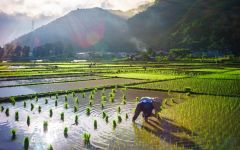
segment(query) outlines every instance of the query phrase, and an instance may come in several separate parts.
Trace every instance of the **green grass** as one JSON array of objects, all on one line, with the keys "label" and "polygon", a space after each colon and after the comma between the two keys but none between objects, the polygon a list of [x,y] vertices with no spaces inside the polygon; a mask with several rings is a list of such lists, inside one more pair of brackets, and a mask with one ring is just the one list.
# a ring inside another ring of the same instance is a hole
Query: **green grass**
[{"label": "green grass", "polygon": [[208,96],[207,96],[197,96],[191,97],[183,103],[174,106],[168,109],[164,109],[160,114],[160,116],[173,120],[180,126],[188,129],[197,134],[193,139],[196,143],[203,146],[203,149],[235,149],[240,146],[240,131],[239,133],[240,127],[239,123],[240,121],[239,117],[240,107],[240,103],[239,98],[235,97]]},{"label": "green grass", "polygon": [[180,79],[168,81],[158,82],[143,84],[135,85],[131,87],[135,87],[139,88],[148,89],[165,90],[176,91],[185,92],[186,88],[191,88],[192,92],[197,93],[205,94],[224,95],[236,96],[240,96],[240,92],[239,88],[240,82],[239,80],[224,80],[204,79],[188,78],[186,79]]}]

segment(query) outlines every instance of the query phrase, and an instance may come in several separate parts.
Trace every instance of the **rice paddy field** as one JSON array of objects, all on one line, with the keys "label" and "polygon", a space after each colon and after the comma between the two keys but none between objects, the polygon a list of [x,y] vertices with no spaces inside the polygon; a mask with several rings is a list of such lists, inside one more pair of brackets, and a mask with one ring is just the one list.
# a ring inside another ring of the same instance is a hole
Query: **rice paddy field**
[{"label": "rice paddy field", "polygon": [[[55,63],[0,63],[0,149],[6,150],[13,149],[32,149],[36,150],[49,149],[84,149],[137,150],[152,150],[171,149],[175,150],[190,149],[203,150],[207,149],[214,150],[236,150],[240,148],[240,64],[191,63],[177,62],[172,63],[134,62],[86,62],[76,63],[59,62]],[[145,96],[158,97],[163,100],[160,113],[160,118],[150,117],[147,123],[140,115],[134,124],[132,120],[138,99]]]}]

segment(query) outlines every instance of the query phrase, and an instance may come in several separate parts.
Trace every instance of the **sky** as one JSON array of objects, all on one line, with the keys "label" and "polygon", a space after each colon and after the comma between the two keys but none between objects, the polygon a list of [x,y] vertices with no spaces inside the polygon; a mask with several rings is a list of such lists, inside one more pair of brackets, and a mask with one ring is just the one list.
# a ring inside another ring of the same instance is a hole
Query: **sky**
[{"label": "sky", "polygon": [[75,9],[99,7],[104,9],[108,9],[126,11],[137,8],[141,5],[152,3],[156,0],[0,0],[0,46],[3,46],[8,43],[20,36],[24,34],[28,33],[32,31],[32,21],[34,21],[34,29],[35,29],[50,22],[55,19],[64,15]]}]

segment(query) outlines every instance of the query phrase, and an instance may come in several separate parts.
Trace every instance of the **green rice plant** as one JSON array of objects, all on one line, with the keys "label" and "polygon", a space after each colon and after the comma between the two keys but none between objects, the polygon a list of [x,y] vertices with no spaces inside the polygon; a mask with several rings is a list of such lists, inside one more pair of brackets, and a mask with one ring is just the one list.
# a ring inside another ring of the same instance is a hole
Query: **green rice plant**
[{"label": "green rice plant", "polygon": [[118,115],[117,119],[118,117],[118,122],[121,123],[122,121],[122,119],[120,115]]},{"label": "green rice plant", "polygon": [[68,103],[66,101],[64,104],[64,108],[67,109],[68,109]]},{"label": "green rice plant", "polygon": [[23,144],[24,142],[24,150],[28,150],[29,148],[29,137],[25,137],[24,140]]},{"label": "green rice plant", "polygon": [[89,101],[89,106],[92,107],[92,101]]},{"label": "green rice plant", "polygon": [[4,108],[5,107],[1,106],[1,112],[5,111],[4,110]]},{"label": "green rice plant", "polygon": [[101,96],[105,96],[105,93],[103,92],[102,91]]},{"label": "green rice plant", "polygon": [[5,112],[5,113],[8,118],[9,114],[9,108],[7,108]]},{"label": "green rice plant", "polygon": [[30,116],[27,116],[27,124],[29,127],[30,123]]},{"label": "green rice plant", "polygon": [[106,99],[108,98],[104,95],[105,96],[101,96],[101,100],[104,101],[108,100]]},{"label": "green rice plant", "polygon": [[111,91],[112,93],[116,93],[116,89],[112,89]]},{"label": "green rice plant", "polygon": [[138,98],[140,97],[136,97],[136,102],[139,102],[140,99]]},{"label": "green rice plant", "polygon": [[94,120],[94,128],[96,131],[97,127],[97,120]]},{"label": "green rice plant", "polygon": [[126,105],[126,100],[124,100],[123,99],[122,104]]},{"label": "green rice plant", "polygon": [[24,108],[26,108],[26,101],[24,101],[23,104]]},{"label": "green rice plant", "polygon": [[89,145],[90,143],[91,134],[87,133],[84,133],[82,137],[85,145]]},{"label": "green rice plant", "polygon": [[82,98],[85,98],[85,93],[82,93]]},{"label": "green rice plant", "polygon": [[61,120],[64,121],[64,113],[63,111],[60,115]]},{"label": "green rice plant", "polygon": [[66,94],[65,97],[65,102],[68,102],[68,98]]},{"label": "green rice plant", "polygon": [[109,97],[115,97],[115,93],[109,93]]},{"label": "green rice plant", "polygon": [[75,124],[78,125],[78,116],[76,114],[75,119]]},{"label": "green rice plant", "polygon": [[50,117],[52,117],[53,113],[52,109],[50,109],[49,112]]},{"label": "green rice plant", "polygon": [[66,126],[64,129],[64,137],[67,138],[68,136],[68,128]]},{"label": "green rice plant", "polygon": [[114,129],[115,129],[117,125],[116,120],[113,120],[113,124],[112,124]]},{"label": "green rice plant", "polygon": [[16,138],[16,129],[13,129],[10,131],[12,136],[11,137],[12,140],[15,140]]},{"label": "green rice plant", "polygon": [[32,112],[34,108],[34,104],[31,103],[31,110]]},{"label": "green rice plant", "polygon": [[94,95],[92,93],[89,97],[89,100],[93,100],[94,99]]},{"label": "green rice plant", "polygon": [[48,99],[45,99],[45,104],[48,104]]},{"label": "green rice plant", "polygon": [[114,97],[110,97],[109,100],[112,104],[114,101]]},{"label": "green rice plant", "polygon": [[103,120],[107,115],[105,111],[104,112],[103,110],[102,114]]},{"label": "green rice plant", "polygon": [[126,95],[123,95],[122,99],[125,100],[126,100]]},{"label": "green rice plant", "polygon": [[38,107],[38,112],[41,113],[41,106]]},{"label": "green rice plant", "polygon": [[38,102],[38,98],[39,97],[35,96],[35,101]]},{"label": "green rice plant", "polygon": [[110,122],[108,121],[109,117],[107,115],[105,118],[106,123]]},{"label": "green rice plant", "polygon": [[19,121],[19,112],[17,110],[15,113],[15,121]]},{"label": "green rice plant", "polygon": [[75,92],[72,92],[72,96],[75,97]]},{"label": "green rice plant", "polygon": [[53,149],[52,145],[48,145],[47,148],[47,150],[53,150]]},{"label": "green rice plant", "polygon": [[90,115],[91,111],[90,113],[91,110],[90,107],[87,107],[86,110],[86,114],[89,115]]},{"label": "green rice plant", "polygon": [[128,119],[129,117],[127,113],[126,112],[125,118]]},{"label": "green rice plant", "polygon": [[79,104],[79,100],[77,96],[75,99],[75,104]]},{"label": "green rice plant", "polygon": [[16,102],[14,97],[10,97],[10,101],[13,106],[15,106],[15,104]]},{"label": "green rice plant", "polygon": [[103,101],[101,101],[101,107],[103,110],[105,106],[105,102]]},{"label": "green rice plant", "polygon": [[56,99],[58,99],[58,94],[55,95]]},{"label": "green rice plant", "polygon": [[48,129],[48,121],[44,121],[43,123],[43,127],[44,131],[47,131]]},{"label": "green rice plant", "polygon": [[121,112],[121,108],[122,107],[118,106],[117,111],[119,114]]},{"label": "green rice plant", "polygon": [[55,101],[55,107],[59,106],[58,105],[58,101],[56,99]]},{"label": "green rice plant", "polygon": [[74,112],[75,114],[78,110],[78,106],[75,105],[74,108]]}]

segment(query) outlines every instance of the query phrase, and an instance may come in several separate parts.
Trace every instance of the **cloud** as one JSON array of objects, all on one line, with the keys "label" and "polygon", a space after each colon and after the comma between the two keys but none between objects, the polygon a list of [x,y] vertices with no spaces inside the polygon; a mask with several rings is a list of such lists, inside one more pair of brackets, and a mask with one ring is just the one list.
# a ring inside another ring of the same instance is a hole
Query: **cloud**
[{"label": "cloud", "polygon": [[156,0],[1,0],[0,11],[4,12],[4,13],[12,15],[17,14],[24,14],[27,16],[31,17],[48,16],[54,16],[58,17],[63,15],[74,9],[79,8],[84,8],[101,7],[106,9],[110,9],[126,11],[132,9],[136,8],[141,5],[154,2]]}]

